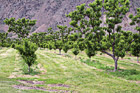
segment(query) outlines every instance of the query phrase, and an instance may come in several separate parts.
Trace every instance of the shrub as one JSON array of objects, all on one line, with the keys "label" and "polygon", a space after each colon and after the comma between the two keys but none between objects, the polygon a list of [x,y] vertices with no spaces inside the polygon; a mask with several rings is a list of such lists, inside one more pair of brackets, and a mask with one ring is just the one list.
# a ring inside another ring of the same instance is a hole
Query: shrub
[{"label": "shrub", "polygon": [[28,66],[29,74],[30,72],[30,67],[34,64],[36,59],[37,59],[35,52],[38,48],[36,44],[31,42],[27,40],[24,40],[22,44],[16,46],[16,48],[20,53],[22,56],[22,57]]}]

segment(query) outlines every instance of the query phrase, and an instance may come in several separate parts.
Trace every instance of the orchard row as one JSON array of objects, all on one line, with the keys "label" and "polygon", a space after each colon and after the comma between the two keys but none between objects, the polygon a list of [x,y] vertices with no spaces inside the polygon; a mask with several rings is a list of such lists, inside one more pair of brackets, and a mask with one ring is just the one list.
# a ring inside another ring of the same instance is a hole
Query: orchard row
[{"label": "orchard row", "polygon": [[[131,14],[129,17],[132,21],[129,25],[135,25],[135,30],[137,30],[137,33],[133,33],[130,31],[123,31],[122,28],[121,24],[126,13],[128,13],[130,8],[130,1],[128,0],[96,0],[92,3],[88,4],[88,7],[84,4],[77,6],[75,10],[66,15],[67,17],[71,19],[70,23],[71,27],[63,26],[59,25],[57,26],[58,30],[54,31],[51,27],[45,32],[38,33],[34,33],[31,35],[29,35],[30,31],[35,24],[37,20],[31,20],[23,18],[21,19],[15,20],[15,18],[5,19],[4,21],[9,27],[9,28],[8,32],[12,32],[18,35],[18,39],[10,40],[12,39],[6,39],[7,37],[7,33],[1,33],[0,42],[1,40],[1,46],[11,46],[19,51],[25,61],[28,65],[30,70],[30,66],[35,62],[36,58],[35,52],[39,46],[41,48],[55,49],[53,50],[59,49],[59,53],[61,54],[61,50],[63,50],[66,54],[71,48],[74,55],[78,55],[79,51],[85,51],[89,58],[96,55],[98,51],[99,51],[108,55],[113,58],[114,62],[114,71],[118,70],[117,69],[117,63],[120,57],[122,58],[126,56],[126,52],[130,51],[134,56],[139,57],[140,55],[140,8],[137,8],[137,12],[135,16]],[[102,21],[102,15],[105,15],[105,22]],[[104,24],[104,26],[102,25],[100,24]]]}]

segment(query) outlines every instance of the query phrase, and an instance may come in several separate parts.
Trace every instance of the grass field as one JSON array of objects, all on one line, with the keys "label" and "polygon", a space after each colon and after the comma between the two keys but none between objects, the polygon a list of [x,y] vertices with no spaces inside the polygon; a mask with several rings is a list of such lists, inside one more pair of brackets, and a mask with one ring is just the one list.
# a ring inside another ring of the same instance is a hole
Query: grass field
[{"label": "grass field", "polygon": [[[91,62],[87,57],[84,52],[82,52],[78,55],[76,61],[71,51],[66,55],[59,55],[53,50],[48,50],[38,49],[36,53],[37,55],[37,64],[32,67],[32,71],[30,75],[27,72],[27,66],[24,62],[20,56],[17,51],[11,48],[2,48],[0,51],[0,93],[47,93],[51,92],[62,93],[140,93],[140,64],[136,63],[136,58],[134,57],[127,56],[124,58],[119,60],[118,64],[120,69],[118,72],[112,72],[112,70],[114,66],[113,60],[108,56],[104,54],[102,55],[97,54],[96,56],[92,57]],[[38,82],[43,82],[41,83],[36,83]]]}]

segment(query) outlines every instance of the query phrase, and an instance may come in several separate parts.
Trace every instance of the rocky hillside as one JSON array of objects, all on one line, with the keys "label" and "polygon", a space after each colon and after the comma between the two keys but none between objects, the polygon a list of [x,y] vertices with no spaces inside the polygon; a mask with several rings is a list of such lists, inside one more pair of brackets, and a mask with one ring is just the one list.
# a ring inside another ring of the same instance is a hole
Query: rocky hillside
[{"label": "rocky hillside", "polygon": [[[76,6],[81,4],[84,3],[88,4],[89,3],[95,1],[93,0],[0,0],[0,32],[8,31],[7,30],[8,28],[3,22],[4,19],[7,18],[15,17],[16,19],[24,17],[27,18],[32,19],[36,19],[37,21],[37,23],[33,30],[34,31],[35,29],[35,32],[44,32],[49,27],[53,27],[51,28],[56,29],[56,25],[68,25],[70,20],[71,19],[66,18],[65,15],[66,14],[67,14],[71,11],[75,9]],[[131,0],[131,6],[130,13],[126,14],[129,15],[131,13],[135,13],[136,9],[136,7],[140,7],[140,1],[138,0]],[[130,21],[127,16],[124,19],[123,25],[125,30],[131,30],[131,28],[129,26],[128,21]]]}]

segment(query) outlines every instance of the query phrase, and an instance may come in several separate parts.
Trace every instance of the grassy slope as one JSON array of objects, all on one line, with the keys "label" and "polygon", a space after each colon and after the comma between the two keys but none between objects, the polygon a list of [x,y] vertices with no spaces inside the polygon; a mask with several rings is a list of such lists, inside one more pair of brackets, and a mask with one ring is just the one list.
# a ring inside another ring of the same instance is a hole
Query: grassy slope
[{"label": "grassy slope", "polygon": [[13,71],[20,66],[21,66],[21,63],[18,63],[22,60],[19,60],[17,61],[18,58],[17,57],[18,54],[16,50],[7,48],[4,48],[0,50],[0,93],[32,93],[37,92],[41,92],[43,91],[32,90],[28,91],[30,90],[19,90],[12,87],[12,85],[15,85],[20,83],[15,80],[17,79],[10,79],[8,78]]},{"label": "grassy slope", "polygon": [[[132,83],[131,83],[127,80],[123,78],[119,78],[106,73],[103,71],[97,70],[96,68],[92,67],[80,62],[80,60],[75,60],[74,57],[70,51],[69,53],[70,57],[63,57],[65,56],[55,54],[54,51],[40,50],[36,51],[38,57],[37,62],[41,63],[43,66],[47,71],[47,72],[48,73],[39,75],[41,77],[37,78],[32,77],[28,78],[23,77],[21,78],[17,78],[17,79],[32,80],[36,79],[38,80],[45,81],[46,84],[56,84],[54,83],[71,85],[71,87],[70,88],[52,87],[48,87],[45,85],[36,85],[39,86],[44,87],[47,89],[54,89],[73,90],[82,93],[107,93],[122,92],[122,93],[126,92],[135,93],[139,93],[140,91],[140,84]],[[8,93],[12,91],[17,92],[23,92],[21,93],[27,92],[25,93],[39,92],[39,91],[33,90],[18,90],[11,87],[12,85],[19,84],[16,80],[16,79],[9,79],[5,78],[7,77],[13,72],[15,68],[22,68],[21,64],[23,61],[18,55],[17,51],[13,50],[15,49],[9,49],[5,48],[1,50],[0,51],[0,92],[3,93]],[[123,68],[130,69],[136,69],[140,71],[139,65],[135,63],[132,62],[132,60],[136,60],[136,58],[131,58],[126,57],[125,60],[123,60],[119,61],[119,66]],[[93,56],[92,60],[98,60],[103,64],[111,66],[113,66],[113,60],[109,57],[103,55],[101,56],[99,55],[94,57]],[[80,53],[78,57],[80,57],[84,59],[88,59],[87,58],[84,53]],[[40,91],[40,92],[44,92],[42,91]]]}]

